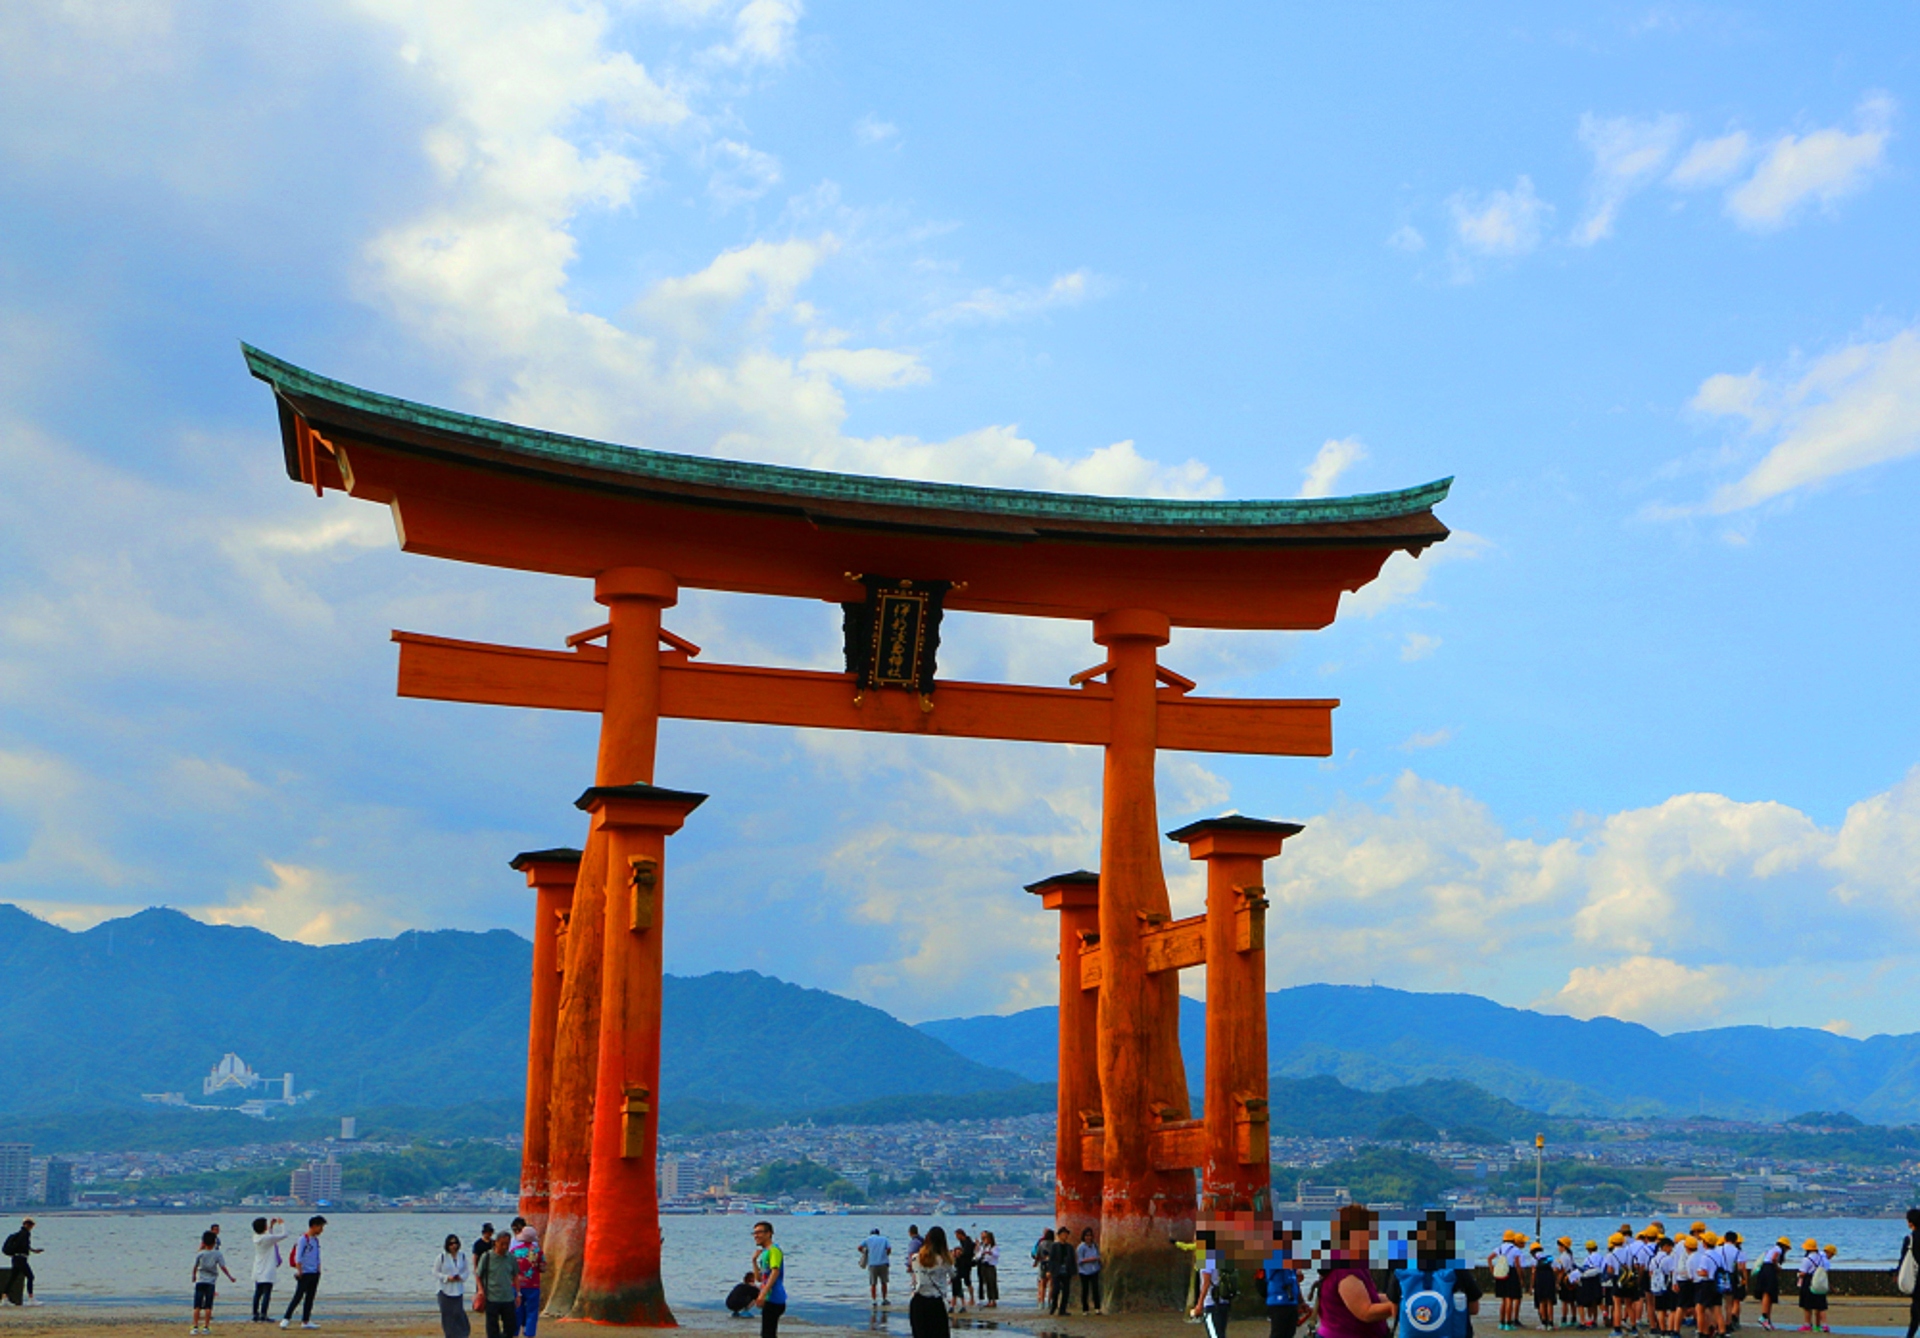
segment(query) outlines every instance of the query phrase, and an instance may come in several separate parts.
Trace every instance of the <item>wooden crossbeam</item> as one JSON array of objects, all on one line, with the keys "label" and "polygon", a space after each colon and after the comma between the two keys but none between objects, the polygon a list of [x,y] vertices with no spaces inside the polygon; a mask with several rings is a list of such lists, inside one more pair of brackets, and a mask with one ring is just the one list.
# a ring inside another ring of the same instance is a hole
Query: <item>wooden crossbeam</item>
[{"label": "wooden crossbeam", "polygon": [[[1146,972],[1152,974],[1206,964],[1207,956],[1206,915],[1202,914],[1144,929],[1140,936]],[[1101,944],[1096,940],[1082,945],[1080,952],[1080,983],[1083,990],[1098,989],[1104,977]]]},{"label": "wooden crossbeam", "polygon": [[[1095,745],[1108,743],[1111,693],[1104,685],[1052,688],[939,680],[932,711],[922,711],[915,695],[897,692],[871,692],[856,706],[853,679],[849,674],[694,662],[678,652],[666,652],[661,661],[660,712],[669,718],[958,737]],[[398,686],[400,696],[472,703],[598,712],[606,692],[607,651],[591,644],[560,652],[471,642],[396,631],[392,637],[400,647]],[[1205,699],[1167,688],[1159,695],[1158,746],[1164,750],[1291,756],[1330,756],[1334,699]]]}]

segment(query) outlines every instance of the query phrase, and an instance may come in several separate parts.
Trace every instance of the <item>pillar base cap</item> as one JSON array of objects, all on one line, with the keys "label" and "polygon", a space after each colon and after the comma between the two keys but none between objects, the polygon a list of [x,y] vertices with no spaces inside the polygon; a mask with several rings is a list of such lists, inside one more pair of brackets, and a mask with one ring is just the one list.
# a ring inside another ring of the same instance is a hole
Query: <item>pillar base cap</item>
[{"label": "pillar base cap", "polygon": [[544,850],[521,852],[510,861],[510,867],[517,871],[522,871],[532,864],[539,863],[561,864],[570,863],[577,864],[583,857],[583,853],[580,849],[566,848],[553,848]]}]

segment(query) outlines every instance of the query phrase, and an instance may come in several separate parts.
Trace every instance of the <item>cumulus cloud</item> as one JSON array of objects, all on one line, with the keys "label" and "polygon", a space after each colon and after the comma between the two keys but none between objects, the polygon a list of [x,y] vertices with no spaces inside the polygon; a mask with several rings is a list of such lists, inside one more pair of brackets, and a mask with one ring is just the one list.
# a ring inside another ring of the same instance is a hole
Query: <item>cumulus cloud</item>
[{"label": "cumulus cloud", "polygon": [[1609,1016],[1682,1031],[1712,1024],[1729,994],[1728,972],[1722,968],[1689,968],[1666,958],[1638,955],[1610,965],[1574,968],[1562,989],[1535,1002],[1535,1006],[1546,1011],[1567,1013],[1582,1018]]},{"label": "cumulus cloud", "polygon": [[1299,495],[1304,498],[1319,498],[1331,496],[1341,476],[1354,465],[1368,459],[1368,451],[1357,437],[1329,439],[1323,443],[1305,472]]},{"label": "cumulus cloud", "polygon": [[1775,979],[1793,975],[1801,984],[1792,1003],[1775,998],[1770,1011],[1810,1026],[1861,1000],[1817,993],[1803,968],[1832,959],[1870,961],[1898,958],[1920,947],[1920,791],[1919,766],[1897,785],[1854,805],[1838,828],[1829,828],[1785,804],[1692,793],[1578,824],[1565,836],[1515,835],[1467,791],[1405,772],[1372,801],[1345,800],[1306,818],[1307,829],[1268,870],[1268,890],[1289,926],[1289,951],[1275,983],[1385,979],[1415,989],[1469,989],[1580,1016],[1605,1014],[1677,1029],[1715,1025],[1754,1007]]},{"label": "cumulus cloud", "polygon": [[1531,177],[1522,174],[1510,190],[1498,189],[1482,194],[1465,191],[1458,192],[1448,200],[1458,242],[1469,253],[1491,257],[1519,256],[1535,250],[1554,211],[1552,205],[1537,196]]},{"label": "cumulus cloud", "polygon": [[1403,224],[1387,237],[1387,245],[1394,249],[1410,253],[1416,253],[1424,250],[1427,244],[1424,235],[1410,224]]},{"label": "cumulus cloud", "polygon": [[408,923],[367,906],[343,879],[321,870],[297,865],[268,862],[271,883],[254,885],[225,904],[186,908],[188,913],[211,924],[244,926],[262,929],[279,937],[315,945],[332,944],[395,934],[408,927]]},{"label": "cumulus cloud", "polygon": [[1744,374],[1716,374],[1703,381],[1691,403],[1696,412],[1742,422],[1744,440],[1767,442],[1764,455],[1739,478],[1715,490],[1702,509],[1715,515],[1736,512],[1842,475],[1909,456],[1920,450],[1920,329],[1908,328],[1887,339],[1854,343],[1795,369],[1771,375],[1758,369]]},{"label": "cumulus cloud", "polygon": [[1769,144],[1750,178],[1732,190],[1727,197],[1728,213],[1741,225],[1757,232],[1780,228],[1811,203],[1828,207],[1864,188],[1883,163],[1896,105],[1891,98],[1882,93],[1865,98],[1855,113],[1859,128],[1851,133],[1838,128],[1826,128],[1802,136],[1784,135]]},{"label": "cumulus cloud", "polygon": [[1672,114],[1643,118],[1600,118],[1588,113],[1581,117],[1578,137],[1594,158],[1588,189],[1589,209],[1572,236],[1577,245],[1590,245],[1611,235],[1619,209],[1628,198],[1654,181],[1671,159],[1683,130],[1684,118]]},{"label": "cumulus cloud", "polygon": [[1677,189],[1688,190],[1723,185],[1741,171],[1752,158],[1751,138],[1743,131],[1734,131],[1724,136],[1695,141],[1667,178],[1668,183]]},{"label": "cumulus cloud", "polygon": [[781,181],[780,163],[773,155],[732,139],[721,139],[711,146],[707,155],[712,168],[708,183],[708,192],[723,208],[757,200]]}]

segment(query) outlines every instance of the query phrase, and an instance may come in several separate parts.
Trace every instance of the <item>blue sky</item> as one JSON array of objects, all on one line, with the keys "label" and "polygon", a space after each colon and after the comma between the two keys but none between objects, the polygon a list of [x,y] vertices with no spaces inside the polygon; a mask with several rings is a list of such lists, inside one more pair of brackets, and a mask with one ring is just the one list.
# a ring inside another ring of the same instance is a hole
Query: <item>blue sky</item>
[{"label": "blue sky", "polygon": [[[1259,497],[1389,489],[1455,474],[1448,544],[1348,600],[1334,629],[1314,635],[1180,634],[1164,658],[1214,692],[1342,697],[1332,760],[1164,759],[1163,825],[1228,808],[1309,823],[1274,866],[1273,983],[1370,980],[1682,1029],[1737,1021],[1909,1031],[1906,979],[1920,963],[1920,714],[1914,710],[1920,367],[1915,15],[1898,6],[1395,6],[1355,16],[1322,6],[853,5],[691,0],[616,5],[380,0],[301,6],[26,1],[0,13],[0,895],[74,927],[155,902],[321,942],[422,926],[527,927],[529,904],[504,862],[517,849],[579,840],[592,722],[394,699],[389,628],[545,645],[598,620],[583,584],[402,556],[384,512],[285,481],[269,397],[240,367],[242,337],[330,376],[466,410],[640,445],[867,472],[1098,492]],[[1027,1006],[1051,997],[1052,932],[1018,885],[1097,858],[1099,756],[1091,751],[669,725],[659,779],[714,794],[671,851],[670,970],[754,967],[920,1018]],[[720,660],[830,666],[832,609],[691,592],[667,621]],[[942,655],[952,676],[1055,683],[1098,658],[1079,625],[954,617]],[[1198,908],[1199,879],[1169,847],[1176,906]]]}]

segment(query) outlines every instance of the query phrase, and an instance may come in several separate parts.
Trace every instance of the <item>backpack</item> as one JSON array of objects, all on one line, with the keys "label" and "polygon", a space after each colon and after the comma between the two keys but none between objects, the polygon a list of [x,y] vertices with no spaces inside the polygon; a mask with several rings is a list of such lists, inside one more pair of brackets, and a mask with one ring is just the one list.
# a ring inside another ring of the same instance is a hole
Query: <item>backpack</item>
[{"label": "backpack", "polygon": [[1496,1251],[1492,1257],[1490,1265],[1490,1272],[1492,1277],[1497,1280],[1502,1280],[1509,1276],[1511,1269],[1511,1262],[1508,1256],[1503,1251]]},{"label": "backpack", "polygon": [[1430,1271],[1407,1269],[1400,1280],[1399,1333],[1411,1338],[1465,1338],[1468,1333],[1468,1319],[1464,1297],[1456,1299],[1457,1269],[1448,1267]]},{"label": "backpack", "polygon": [[1905,1243],[1897,1273],[1897,1283],[1900,1293],[1904,1295],[1913,1295],[1920,1280],[1920,1259],[1916,1259],[1914,1238],[1910,1235]]},{"label": "backpack", "polygon": [[1266,1302],[1269,1306],[1298,1305],[1301,1299],[1298,1272],[1282,1263],[1265,1269]]},{"label": "backpack", "polygon": [[27,1247],[22,1240],[22,1232],[17,1231],[7,1237],[4,1242],[0,1244],[0,1255],[15,1256],[27,1253]]},{"label": "backpack", "polygon": [[1238,1299],[1241,1289],[1241,1282],[1237,1265],[1229,1259],[1217,1258],[1215,1275],[1209,1300],[1209,1305],[1230,1305]]},{"label": "backpack", "polygon": [[1812,1274],[1809,1285],[1809,1292],[1813,1295],[1823,1296],[1828,1294],[1830,1282],[1828,1268],[1823,1264],[1816,1267]]}]

